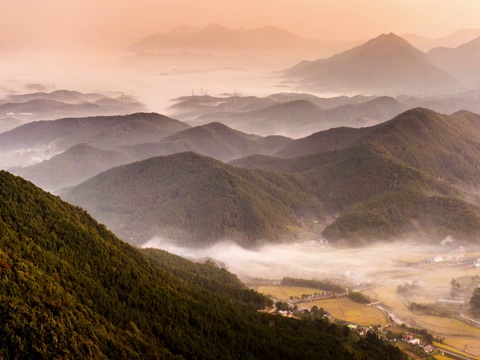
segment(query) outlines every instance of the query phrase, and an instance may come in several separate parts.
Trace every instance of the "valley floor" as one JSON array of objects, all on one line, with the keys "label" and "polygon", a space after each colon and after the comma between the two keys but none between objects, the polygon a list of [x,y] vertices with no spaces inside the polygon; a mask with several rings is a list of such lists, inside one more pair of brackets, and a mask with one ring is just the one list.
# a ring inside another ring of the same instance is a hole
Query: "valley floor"
[{"label": "valley floor", "polygon": [[[304,296],[306,301],[294,301],[298,307],[312,308],[313,306],[322,307],[335,318],[366,326],[374,324],[405,332],[400,326],[403,323],[410,327],[427,330],[435,336],[444,339],[442,344],[436,343],[437,348],[443,349],[445,356],[457,354],[466,358],[480,358],[480,328],[466,322],[462,316],[471,316],[468,311],[471,287],[480,286],[480,269],[473,266],[473,261],[480,257],[480,252],[470,252],[454,255],[450,253],[441,254],[435,253],[414,253],[403,254],[394,267],[387,270],[368,274],[368,280],[358,285],[357,289],[372,300],[374,307],[356,303],[346,297],[320,298],[307,298],[306,295],[317,293],[319,289],[304,288],[279,285],[280,280],[270,280],[270,284],[266,283],[253,285],[256,290],[281,301],[287,301]],[[457,316],[443,317],[413,312],[408,306],[413,302],[424,304],[439,304],[442,299],[459,301],[464,304],[454,310],[458,312]],[[403,296],[397,292],[399,285],[415,284],[416,292],[407,297]],[[458,279],[463,285],[453,293],[451,279]]]}]

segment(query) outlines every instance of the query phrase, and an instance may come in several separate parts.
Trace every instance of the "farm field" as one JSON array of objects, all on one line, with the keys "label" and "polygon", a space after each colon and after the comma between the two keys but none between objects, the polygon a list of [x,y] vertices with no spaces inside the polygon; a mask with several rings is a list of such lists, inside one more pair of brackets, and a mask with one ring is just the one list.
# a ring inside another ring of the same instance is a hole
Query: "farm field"
[{"label": "farm field", "polygon": [[357,303],[345,297],[340,298],[334,298],[303,303],[302,306],[310,308],[316,306],[319,308],[323,307],[327,311],[334,317],[354,323],[367,326],[372,325],[379,325],[383,326],[388,324],[384,314],[379,310],[373,307]]},{"label": "farm field", "polygon": [[[393,309],[394,313],[409,326],[428,329],[435,336],[445,337],[444,346],[450,346],[456,351],[463,352],[471,356],[480,357],[480,329],[453,318],[445,318],[436,316],[420,315],[416,315],[409,310],[406,301],[397,295],[396,291],[397,287],[406,281],[400,281],[386,285],[381,286],[361,292],[375,300],[380,301],[384,304]],[[426,296],[414,300],[422,300],[426,302],[435,302],[436,298],[435,294],[435,290],[442,288],[449,289],[451,278],[457,278],[480,275],[480,270],[473,268],[468,269],[458,269],[448,272],[448,274],[443,273],[431,274],[419,277],[415,279],[421,282],[427,289],[432,289],[432,294],[430,297]]]}]

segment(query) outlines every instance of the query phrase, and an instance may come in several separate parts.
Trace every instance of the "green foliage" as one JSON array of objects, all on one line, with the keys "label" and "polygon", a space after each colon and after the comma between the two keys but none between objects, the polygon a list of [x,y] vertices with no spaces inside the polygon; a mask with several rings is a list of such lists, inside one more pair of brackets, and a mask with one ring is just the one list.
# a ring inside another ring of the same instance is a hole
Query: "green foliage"
[{"label": "green foliage", "polygon": [[371,302],[371,299],[368,297],[359,292],[351,291],[349,291],[347,296],[352,300],[358,303],[365,304],[367,304]]},{"label": "green foliage", "polygon": [[[235,276],[211,264],[195,264],[161,251],[136,249],[118,239],[81,209],[74,207],[18,178],[2,171],[0,177],[0,356],[6,359],[156,359],[160,358],[235,359],[254,358],[277,359],[319,358],[324,359],[367,359],[370,351],[339,336],[325,321],[301,321],[258,313],[256,309],[270,303],[263,296],[245,288]],[[387,345],[378,343],[379,349]]]},{"label": "green foliage", "polygon": [[312,288],[321,290],[330,291],[338,293],[343,293],[346,291],[345,288],[332,282],[328,280],[319,280],[303,279],[284,277],[281,281],[281,286],[292,286]]},{"label": "green foliage", "polygon": [[358,245],[377,240],[388,240],[415,236],[431,240],[437,240],[449,235],[457,239],[477,241],[480,228],[480,210],[477,192],[477,180],[480,176],[480,116],[465,111],[450,116],[442,115],[426,109],[412,109],[387,122],[372,127],[359,129],[339,128],[317,133],[292,142],[277,154],[295,159],[285,159],[262,156],[255,156],[235,161],[234,165],[294,174],[307,180],[312,186],[311,190],[324,205],[324,210],[337,218],[324,229],[323,236],[332,241],[346,240],[350,244]]},{"label": "green foliage", "polygon": [[161,236],[189,243],[202,244],[223,239],[233,239],[246,246],[252,246],[264,240],[292,239],[297,233],[299,228],[299,218],[310,218],[322,213],[322,205],[304,189],[309,186],[303,181],[291,176],[262,171],[241,169],[192,153],[182,153],[166,157],[159,157],[113,169],[103,173],[70,190],[64,198],[87,209],[96,218],[105,223],[117,234],[133,243],[141,244],[154,236]]},{"label": "green foliage", "polygon": [[409,309],[413,312],[417,314],[426,315],[438,316],[443,317],[454,317],[459,314],[459,310],[452,309],[451,307],[447,308],[443,306],[432,303],[421,303],[411,302],[409,305]]},{"label": "green foliage", "polygon": [[404,324],[403,323],[400,327],[406,331],[416,335],[416,336],[420,336],[424,338],[427,342],[431,343],[435,340],[434,336],[425,329],[419,329],[407,326]]},{"label": "green foliage", "polygon": [[480,309],[480,288],[476,288],[473,292],[472,296],[470,300],[470,304],[473,311],[478,312]]}]

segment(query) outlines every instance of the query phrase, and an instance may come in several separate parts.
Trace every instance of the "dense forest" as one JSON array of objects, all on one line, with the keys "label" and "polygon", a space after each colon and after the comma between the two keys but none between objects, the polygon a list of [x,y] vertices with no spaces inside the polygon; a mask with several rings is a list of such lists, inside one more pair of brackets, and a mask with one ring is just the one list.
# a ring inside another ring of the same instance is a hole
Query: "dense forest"
[{"label": "dense forest", "polygon": [[108,170],[61,195],[65,200],[86,208],[98,220],[105,223],[117,234],[137,246],[157,235],[190,244],[202,245],[224,239],[232,239],[245,246],[254,246],[266,241],[292,240],[300,230],[300,218],[308,218],[312,221],[322,214],[322,205],[306,189],[310,188],[306,182],[293,176],[264,171],[237,168],[198,154],[189,152],[162,157],[157,157]]},{"label": "dense forest", "polygon": [[179,358],[214,359],[244,359],[248,358],[281,359],[315,358],[322,359],[404,359],[404,355],[396,348],[379,340],[373,334],[363,338],[344,332],[336,325],[320,319],[298,320],[258,313],[256,310],[272,304],[266,297],[244,287],[235,276],[211,263],[196,264],[165,252],[151,249],[139,250],[121,241],[81,209],[70,205],[19,178],[2,171],[0,178],[0,356],[6,359],[80,359],[84,358],[139,359]]},{"label": "dense forest", "polygon": [[[97,119],[102,130],[97,134],[92,119],[64,119],[47,124],[37,123],[4,135],[10,145],[18,145],[20,135],[32,140],[39,131],[42,141],[63,139],[61,130],[67,134],[63,141],[87,141],[96,146],[100,135],[108,133],[111,139],[100,143],[113,145],[116,136],[124,136],[122,124],[135,127],[138,131],[133,133],[114,151],[80,144],[42,163],[14,171],[48,190],[57,190],[65,200],[84,208],[121,238],[135,245],[140,245],[157,236],[171,240],[180,245],[203,246],[224,240],[233,241],[245,247],[258,247],[266,243],[295,240],[305,233],[313,233],[335,243],[358,246],[377,241],[392,241],[415,237],[423,242],[438,242],[449,236],[461,241],[476,242],[480,231],[480,203],[476,181],[480,175],[480,115],[463,111],[447,116],[426,109],[418,108],[407,111],[384,123],[364,128],[335,128],[295,140],[276,136],[264,138],[239,132],[217,122],[193,128],[174,120],[154,114],[138,114],[127,117]],[[83,124],[86,129],[82,138],[73,130],[76,123]],[[226,164],[221,161],[254,153]],[[71,188],[58,191],[59,187],[74,185],[82,180],[87,180]],[[153,125],[162,136],[147,130]],[[160,139],[152,142],[150,136]]]}]

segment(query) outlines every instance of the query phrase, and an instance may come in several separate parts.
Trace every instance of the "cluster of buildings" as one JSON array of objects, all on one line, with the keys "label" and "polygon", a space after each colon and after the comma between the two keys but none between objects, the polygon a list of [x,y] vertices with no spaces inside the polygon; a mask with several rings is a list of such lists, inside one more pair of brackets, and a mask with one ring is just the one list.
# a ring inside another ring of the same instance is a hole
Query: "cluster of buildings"
[{"label": "cluster of buildings", "polygon": [[410,344],[415,345],[419,347],[423,350],[428,353],[432,353],[435,349],[436,348],[432,345],[415,337],[413,334],[407,332],[402,335],[402,340]]}]

